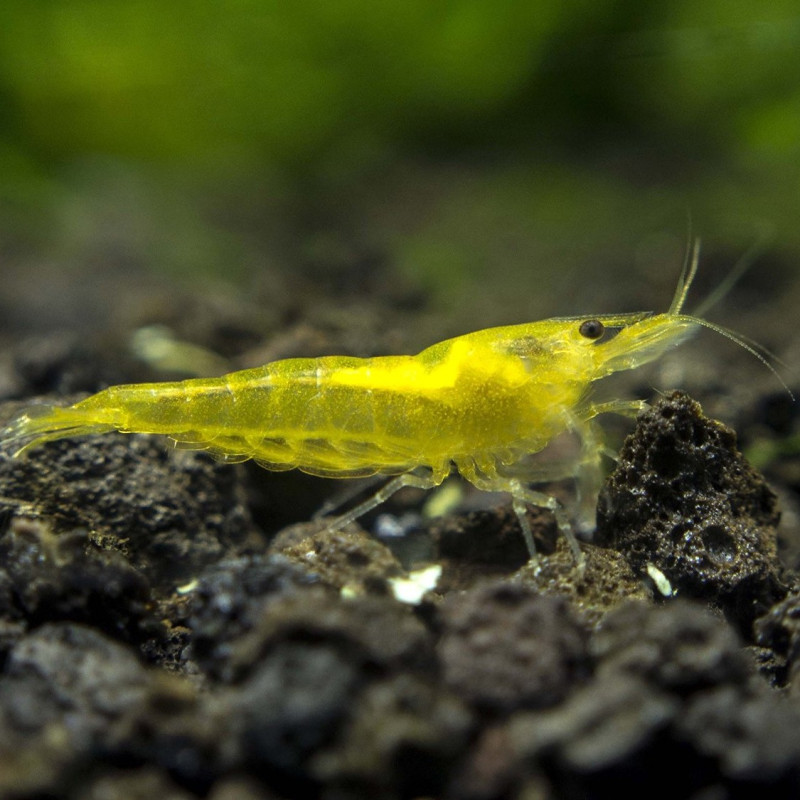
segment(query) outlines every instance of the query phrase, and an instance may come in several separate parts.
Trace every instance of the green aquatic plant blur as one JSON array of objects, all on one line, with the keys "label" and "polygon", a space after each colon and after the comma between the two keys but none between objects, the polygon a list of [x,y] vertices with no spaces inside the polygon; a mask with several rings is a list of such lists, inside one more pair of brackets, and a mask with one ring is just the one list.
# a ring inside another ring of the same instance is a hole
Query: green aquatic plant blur
[{"label": "green aquatic plant blur", "polygon": [[767,231],[776,247],[800,253],[800,12],[792,1],[668,0],[578,2],[574,0],[330,1],[223,0],[99,2],[95,0],[3,0],[0,14],[0,234],[40,251],[85,255],[89,240],[122,243],[133,260],[162,270],[245,279],[268,251],[273,263],[320,264],[335,278],[336,264],[374,253],[414,284],[456,307],[460,288],[491,273],[508,288],[499,305],[519,295],[520,282],[538,263],[537,288],[598,253],[627,260],[640,244],[673,265],[685,243],[687,209],[695,228],[735,256]]}]

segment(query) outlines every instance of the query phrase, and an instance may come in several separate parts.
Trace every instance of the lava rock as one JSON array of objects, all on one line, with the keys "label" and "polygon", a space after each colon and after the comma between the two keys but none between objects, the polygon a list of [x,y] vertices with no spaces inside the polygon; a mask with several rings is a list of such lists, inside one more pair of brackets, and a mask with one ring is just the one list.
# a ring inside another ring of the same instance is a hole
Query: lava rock
[{"label": "lava rock", "polygon": [[617,672],[641,678],[659,689],[682,695],[725,684],[744,686],[754,674],[754,665],[735,632],[726,621],[712,614],[697,602],[677,600],[661,607],[654,607],[639,603],[629,603],[608,614],[591,642],[591,651],[597,662],[597,674]]},{"label": "lava rock", "polygon": [[149,684],[150,676],[130,650],[88,627],[71,623],[48,623],[27,635],[17,643],[10,653],[6,670],[0,682],[0,708],[4,720],[15,729],[30,734],[40,732],[47,726],[55,726],[67,732],[72,747],[96,745],[113,722],[141,704]]},{"label": "lava rock", "polygon": [[283,641],[265,656],[231,699],[229,718],[234,720],[234,734],[239,740],[244,762],[254,774],[262,776],[271,785],[284,788],[294,796],[309,790],[312,783],[307,761],[331,740],[348,715],[354,698],[364,679],[358,667],[343,649],[334,643]]},{"label": "lava rock", "polygon": [[91,530],[93,539],[103,548],[121,551],[133,565],[147,573],[154,584],[168,588],[193,578],[204,566],[236,551],[254,532],[237,468],[213,462],[204,454],[178,450],[171,454],[157,437],[111,435],[49,442],[17,459],[0,453],[0,481],[4,505],[22,516],[32,513],[51,520],[54,533],[77,529]]},{"label": "lava rock", "polygon": [[408,671],[431,675],[438,675],[438,664],[435,656],[433,636],[406,606],[388,598],[368,596],[345,599],[319,588],[278,598],[267,606],[254,628],[231,644],[229,666],[231,680],[240,681],[277,645],[285,641],[333,643],[347,651],[351,660],[374,677],[400,671]]},{"label": "lava rock", "polygon": [[777,686],[789,686],[791,693],[796,696],[800,693],[800,682],[797,677],[800,673],[800,594],[793,592],[770,609],[768,613],[757,620],[754,626],[757,645],[762,648],[759,654],[763,663],[762,667]]},{"label": "lava rock", "polygon": [[587,651],[587,631],[574,619],[564,598],[538,596],[531,590],[519,585],[498,582],[448,599],[442,610],[442,635],[437,649],[443,665],[445,682],[456,694],[483,711],[499,715],[518,708],[539,708],[553,705],[563,699],[574,685],[585,679],[590,674],[590,661]]},{"label": "lava rock", "polygon": [[610,613],[594,636],[590,648],[598,664],[592,678],[553,709],[513,714],[501,731],[515,755],[493,778],[495,785],[525,785],[528,774],[535,783],[543,775],[571,797],[601,797],[643,785],[658,785],[663,796],[692,796],[712,786],[726,797],[729,788],[756,785],[788,791],[782,796],[794,796],[800,767],[800,747],[793,732],[799,723],[800,708],[759,683],[750,655],[728,623],[696,602],[676,601],[660,607],[632,603]]},{"label": "lava rock", "polygon": [[317,583],[317,578],[302,571],[283,557],[258,554],[223,561],[206,568],[199,577],[189,597],[188,627],[191,631],[191,643],[187,657],[193,658],[205,672],[215,679],[230,683],[234,676],[228,667],[233,643],[252,631],[263,617],[269,604],[300,589]]},{"label": "lava rock", "polygon": [[0,536],[0,561],[5,565],[0,572],[0,590],[5,586],[7,599],[4,617],[5,621],[24,620],[27,627],[35,627],[49,621],[68,620],[89,624],[119,639],[140,642],[151,636],[159,636],[162,628],[152,614],[151,588],[145,576],[129,564],[119,552],[105,551],[92,544],[87,531],[75,531],[55,536],[45,520],[14,517]]},{"label": "lava rock", "polygon": [[370,685],[360,696],[353,709],[351,718],[335,745],[316,759],[312,767],[332,796],[370,797],[428,797],[441,796],[447,776],[469,740],[473,727],[472,716],[461,701],[435,683],[416,676],[400,675]]},{"label": "lava rock", "polygon": [[776,796],[796,797],[800,791],[800,741],[797,736],[800,725],[800,707],[795,703],[784,703],[779,695],[763,690],[746,693],[735,687],[721,686],[695,696],[690,702],[676,725],[676,735],[690,742],[700,755],[713,760],[721,778],[741,788],[745,786],[753,790],[761,788]]},{"label": "lava rock", "polygon": [[283,530],[270,545],[270,551],[275,552],[306,571],[315,575],[327,585],[352,595],[370,593],[389,595],[391,591],[389,583],[390,579],[401,576],[403,571],[400,563],[386,546],[354,525],[346,530],[329,530],[325,519],[310,523],[300,523]]},{"label": "lava rock", "polygon": [[640,679],[618,673],[610,673],[580,689],[557,708],[536,712],[526,712],[514,715],[508,723],[508,736],[513,750],[525,769],[544,772],[557,784],[571,789],[565,793],[572,797],[610,797],[613,790],[638,785],[643,779],[663,787],[664,780],[674,769],[675,749],[669,747],[668,731],[680,707],[679,700],[654,690]]},{"label": "lava rock", "polygon": [[735,433],[723,425],[704,417],[698,404],[686,395],[675,391],[639,415],[636,429],[623,445],[616,468],[604,488],[598,506],[597,543],[623,552],[637,573],[645,576],[649,565],[662,573],[674,589],[688,596],[701,597],[720,606],[747,637],[754,619],[784,594],[776,551],[776,528],[779,518],[776,495],[737,450]]},{"label": "lava rock", "polygon": [[[433,520],[426,528],[442,560],[456,562],[461,570],[470,565],[480,569],[484,575],[489,571],[501,569],[507,572],[519,568],[527,562],[530,557],[516,515],[508,503],[493,509],[474,510],[462,515],[447,515]],[[554,518],[547,510],[532,508],[527,512],[537,546],[541,551],[549,554],[559,533]]]},{"label": "lava rock", "polygon": [[556,543],[554,552],[546,557],[528,561],[512,578],[532,590],[537,594],[555,596],[566,599],[575,617],[591,627],[596,627],[610,610],[628,601],[635,600],[646,601],[652,599],[652,593],[644,582],[636,576],[627,560],[616,551],[587,544],[582,545],[583,562],[578,562],[566,539],[563,535]]}]

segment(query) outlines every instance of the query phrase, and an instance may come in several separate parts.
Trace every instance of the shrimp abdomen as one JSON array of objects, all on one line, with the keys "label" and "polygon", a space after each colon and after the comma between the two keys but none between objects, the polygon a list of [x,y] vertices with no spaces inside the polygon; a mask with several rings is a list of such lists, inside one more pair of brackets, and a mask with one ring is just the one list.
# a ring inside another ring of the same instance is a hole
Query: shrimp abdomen
[{"label": "shrimp abdomen", "polygon": [[317,474],[351,476],[381,472],[398,472],[420,464],[413,446],[385,429],[392,419],[405,419],[400,407],[359,387],[336,382],[343,372],[379,370],[384,359],[331,357],[316,359],[290,359],[212,379],[113,386],[66,408],[35,406],[24,412],[0,434],[0,441],[23,443],[16,455],[36,445],[59,438],[112,431],[168,435],[179,447],[206,450],[228,462],[253,458],[272,470],[298,468]]}]

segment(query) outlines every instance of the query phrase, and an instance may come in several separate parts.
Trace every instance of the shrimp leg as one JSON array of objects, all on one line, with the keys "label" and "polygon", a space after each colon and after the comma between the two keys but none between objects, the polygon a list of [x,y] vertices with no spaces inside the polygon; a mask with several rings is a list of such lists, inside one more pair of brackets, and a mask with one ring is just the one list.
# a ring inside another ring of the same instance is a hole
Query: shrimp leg
[{"label": "shrimp leg", "polygon": [[580,528],[587,530],[595,528],[596,513],[595,500],[599,495],[603,477],[601,462],[603,456],[617,462],[617,454],[603,442],[602,430],[594,417],[604,413],[614,413],[632,418],[648,405],[645,400],[616,400],[589,406],[588,412],[574,428],[581,441],[581,457],[575,469],[577,499],[576,506]]},{"label": "shrimp leg", "polygon": [[649,406],[646,400],[614,400],[608,402],[590,405],[585,419],[589,420],[601,414],[608,413],[613,413],[629,417],[634,417],[640,412]]},{"label": "shrimp leg", "polygon": [[442,481],[444,476],[432,473],[428,475],[420,475],[412,473],[404,473],[393,478],[373,495],[343,514],[333,518],[328,522],[327,530],[332,531],[339,530],[388,500],[393,495],[402,488],[411,487],[427,490],[438,486]]},{"label": "shrimp leg", "polygon": [[355,480],[345,488],[337,492],[335,496],[327,500],[313,513],[312,518],[313,520],[324,518],[328,516],[334,511],[348,504],[360,495],[381,483],[388,485],[387,475],[382,474],[378,474],[359,480]]},{"label": "shrimp leg", "polygon": [[538,557],[532,531],[526,515],[528,505],[550,510],[554,515],[559,529],[567,540],[577,563],[583,565],[583,555],[563,507],[555,497],[533,490],[518,478],[499,475],[496,466],[490,460],[480,460],[470,459],[456,461],[460,474],[480,490],[492,492],[505,492],[511,495],[513,509],[517,517],[532,561],[537,563]]},{"label": "shrimp leg", "polygon": [[512,500],[512,507],[518,519],[532,561],[537,562],[538,558],[531,528],[526,514],[528,505],[549,510],[553,513],[560,532],[565,536],[577,565],[583,565],[584,557],[566,513],[562,505],[555,497],[529,488],[517,479],[499,479],[495,480],[490,480],[477,487],[489,491],[504,491],[510,493]]}]

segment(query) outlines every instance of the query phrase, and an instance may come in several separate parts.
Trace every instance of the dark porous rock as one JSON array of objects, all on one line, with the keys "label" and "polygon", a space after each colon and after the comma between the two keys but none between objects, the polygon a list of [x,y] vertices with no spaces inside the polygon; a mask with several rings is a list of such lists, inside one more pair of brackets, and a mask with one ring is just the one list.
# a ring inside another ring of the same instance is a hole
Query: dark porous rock
[{"label": "dark porous rock", "polygon": [[522,712],[510,718],[507,728],[509,742],[517,758],[527,770],[542,771],[570,797],[598,797],[613,796],[623,787],[672,785],[668,778],[675,769],[676,748],[669,743],[668,731],[680,707],[678,699],[655,691],[639,678],[619,673],[608,673],[579,689],[557,708],[535,712]]},{"label": "dark porous rock", "polygon": [[659,607],[631,603],[610,613],[593,638],[591,649],[598,663],[593,677],[556,708],[513,714],[501,730],[516,756],[496,774],[490,773],[495,785],[525,784],[525,775],[544,776],[572,797],[598,797],[643,785],[658,786],[663,796],[693,796],[713,785],[725,796],[732,787],[763,786],[786,792],[780,796],[796,796],[800,771],[800,744],[795,733],[800,726],[800,708],[766,687],[756,676],[752,658],[728,622],[694,602],[675,602]]},{"label": "dark porous rock", "polygon": [[[508,722],[485,727],[468,749],[460,764],[454,769],[446,796],[455,800],[494,800],[498,798],[531,797],[544,799],[551,796],[546,783],[540,779],[535,791],[528,795],[520,793],[519,784],[532,778],[533,771],[514,749]],[[536,778],[542,778],[542,774],[536,774]]]},{"label": "dark porous rock", "polygon": [[779,518],[776,496],[736,448],[736,435],[722,424],[704,417],[698,404],[681,392],[673,392],[639,415],[636,429],[623,445],[616,468],[602,492],[598,508],[597,543],[622,551],[637,573],[643,576],[653,567],[665,577],[673,589],[686,596],[701,597],[721,607],[747,637],[754,619],[784,594],[776,552],[776,528]]},{"label": "dark porous rock", "polygon": [[204,454],[185,451],[170,451],[161,437],[108,435],[50,442],[15,459],[0,453],[0,479],[4,504],[14,513],[51,519],[54,532],[86,528],[100,547],[121,551],[134,566],[147,572],[154,584],[167,588],[195,577],[202,567],[232,552],[254,533],[237,468],[217,463]]},{"label": "dark porous rock", "polygon": [[284,530],[270,545],[270,551],[277,553],[306,571],[315,575],[328,586],[354,594],[372,593],[387,595],[391,593],[389,579],[403,575],[402,566],[386,546],[354,525],[345,530],[334,530],[327,528],[329,521],[320,520],[309,523],[300,523]]},{"label": "dark porous rock", "polygon": [[284,641],[331,643],[349,654],[350,661],[374,676],[407,670],[428,674],[437,674],[438,668],[434,648],[433,636],[414,615],[411,609],[389,598],[368,596],[345,599],[321,588],[313,588],[278,598],[266,606],[253,629],[231,643],[228,673],[231,681],[240,681],[274,648]]},{"label": "dark porous rock", "polygon": [[745,788],[767,790],[771,796],[797,797],[800,792],[800,705],[784,702],[780,695],[762,687],[758,691],[744,692],[739,687],[721,686],[699,694],[691,699],[676,725],[676,736],[690,743],[699,755],[709,760],[720,777],[738,788],[741,797]]},{"label": "dark porous rock", "polygon": [[571,609],[578,618],[594,628],[610,610],[629,600],[651,600],[652,593],[641,579],[637,577],[623,555],[613,550],[589,545],[582,545],[582,562],[577,561],[566,539],[562,535],[556,543],[554,552],[547,556],[528,561],[513,577],[538,594],[558,596],[567,599]]},{"label": "dark porous rock", "polygon": [[160,636],[160,625],[152,616],[151,588],[145,576],[129,564],[119,552],[103,550],[91,543],[88,532],[81,530],[54,535],[47,520],[13,517],[0,535],[0,561],[4,566],[0,574],[0,588],[5,588],[11,619],[24,619],[27,626],[35,627],[49,621],[68,620],[90,624],[119,639],[140,642],[151,636]]},{"label": "dark porous rock", "polygon": [[587,653],[587,630],[573,617],[564,598],[537,596],[533,591],[518,584],[496,583],[450,597],[442,607],[442,633],[438,648],[444,671],[445,684],[468,703],[487,713],[500,714],[519,708],[538,708],[553,705],[563,699],[573,686],[586,678],[590,671],[590,660]]},{"label": "dark porous rock", "polygon": [[598,674],[617,672],[641,678],[660,689],[682,695],[723,684],[745,685],[755,673],[752,659],[741,643],[736,633],[726,621],[708,611],[697,602],[677,600],[664,606],[654,607],[639,603],[630,603],[608,614],[592,640],[591,649],[596,660]]},{"label": "dark porous rock", "polygon": [[245,762],[254,773],[262,776],[274,785],[290,787],[295,792],[303,789],[310,778],[307,767],[308,759],[330,741],[345,719],[363,679],[358,668],[342,650],[332,643],[284,641],[267,654],[230,699],[230,714]]},{"label": "dark porous rock", "polygon": [[312,766],[313,759],[333,743],[350,717],[357,699],[373,682],[409,673],[435,680],[437,672],[432,636],[407,608],[388,598],[364,597],[347,600],[320,589],[310,589],[278,599],[267,607],[255,628],[231,644],[231,674],[236,680],[226,695],[230,711],[223,716],[233,722],[236,748],[248,770],[279,790],[293,796],[313,791],[319,779]]},{"label": "dark porous rock", "polygon": [[268,605],[278,599],[319,582],[316,577],[305,572],[282,556],[257,554],[222,561],[204,569],[190,593],[187,625],[191,631],[191,644],[187,655],[195,660],[204,671],[217,680],[228,682],[233,678],[229,663],[233,643],[253,630],[265,614]]},{"label": "dark porous rock", "polygon": [[7,653],[28,629],[28,623],[17,599],[15,582],[5,569],[0,566],[0,664],[4,663]]},{"label": "dark porous rock", "polygon": [[199,691],[190,681],[156,670],[149,673],[151,679],[140,703],[133,707],[110,728],[98,753],[107,763],[124,765],[149,764],[163,769],[184,789],[205,796],[213,782],[242,763],[241,744],[236,737],[234,712],[227,696],[222,693]]},{"label": "dark porous rock", "polygon": [[757,788],[794,798],[800,788],[800,742],[797,737],[800,709],[763,686],[730,684],[704,688],[686,696],[660,689],[638,676],[612,670],[600,673],[557,708],[536,712],[522,712],[511,717],[502,730],[515,758],[501,762],[502,770],[492,775],[496,786],[525,784],[524,775],[545,776],[566,797],[604,797],[634,792],[643,785],[658,787],[658,796],[675,797],[707,796],[701,793],[714,788],[713,797],[744,797]]},{"label": "dark porous rock", "polygon": [[800,695],[800,594],[793,592],[774,606],[763,616],[756,620],[754,627],[756,640],[759,650],[757,654],[762,664],[762,668],[770,677],[773,683],[778,686],[788,686],[792,695],[796,696]]},{"label": "dark porous rock", "polygon": [[28,634],[18,642],[9,654],[5,672],[0,683],[0,711],[4,720],[16,730],[28,734],[40,733],[46,726],[62,730],[69,739],[72,747],[97,746],[110,725],[130,710],[139,706],[146,694],[150,678],[149,674],[130,650],[90,628],[70,623],[48,623]]},{"label": "dark porous rock", "polygon": [[451,768],[467,744],[473,729],[472,716],[461,701],[435,684],[416,676],[399,675],[373,684],[362,692],[353,709],[351,718],[332,748],[320,755],[313,765],[314,771],[333,795],[363,797],[440,797]]}]

